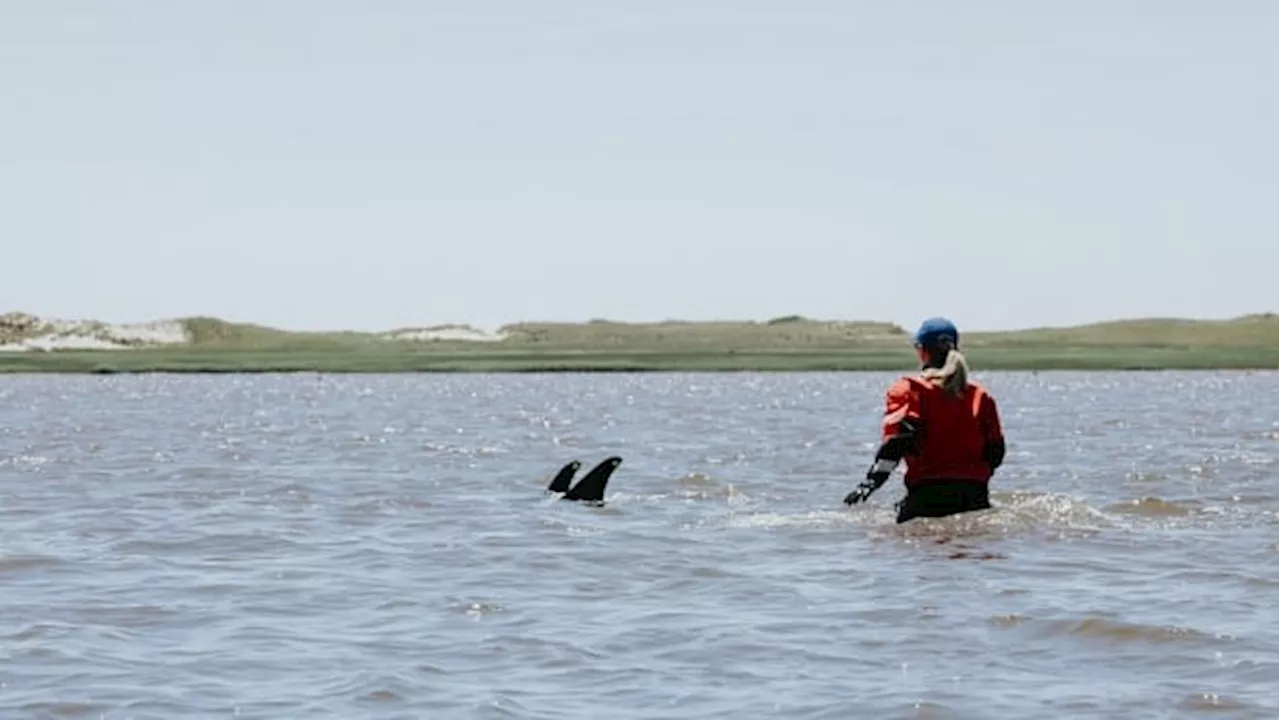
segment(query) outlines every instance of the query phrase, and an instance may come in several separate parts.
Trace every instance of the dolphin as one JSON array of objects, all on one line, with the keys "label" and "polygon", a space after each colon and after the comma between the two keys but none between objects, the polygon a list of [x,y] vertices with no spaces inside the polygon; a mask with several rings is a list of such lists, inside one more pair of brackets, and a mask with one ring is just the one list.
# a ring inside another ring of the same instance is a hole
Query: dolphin
[{"label": "dolphin", "polygon": [[568,493],[572,479],[582,464],[577,460],[573,460],[560,469],[547,488],[547,492],[562,493]]},{"label": "dolphin", "polygon": [[570,488],[570,484],[574,475],[581,465],[576,459],[561,468],[548,487],[547,492],[562,493],[562,499],[599,505],[603,505],[605,491],[610,478],[623,460],[617,456],[610,456],[594,467],[579,481]]}]

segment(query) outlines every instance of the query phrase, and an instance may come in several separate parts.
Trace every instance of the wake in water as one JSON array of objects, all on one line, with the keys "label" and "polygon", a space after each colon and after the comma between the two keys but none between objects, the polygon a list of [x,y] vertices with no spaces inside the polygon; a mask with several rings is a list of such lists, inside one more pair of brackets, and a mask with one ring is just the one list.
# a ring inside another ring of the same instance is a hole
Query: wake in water
[{"label": "wake in water", "polygon": [[[1023,490],[996,490],[991,493],[991,508],[938,518],[918,518],[898,524],[895,503],[882,501],[852,508],[828,507],[795,508],[798,489],[812,486],[788,477],[785,482],[744,479],[741,484],[711,474],[692,472],[663,479],[646,478],[638,490],[630,481],[600,497],[599,506],[589,511],[596,519],[589,527],[572,521],[562,524],[568,533],[579,535],[609,531],[610,518],[647,516],[670,522],[684,532],[763,531],[795,536],[806,531],[854,535],[881,541],[897,541],[917,546],[945,546],[950,558],[1001,559],[1005,556],[994,551],[989,541],[1033,537],[1053,541],[1093,536],[1108,531],[1128,532],[1188,526],[1213,520],[1209,516],[1223,509],[1201,503],[1145,496],[1095,507],[1087,501],[1063,493]],[[806,494],[803,499],[807,505],[814,495]]]},{"label": "wake in water", "polygon": [[880,536],[953,538],[960,537],[1005,536],[1015,532],[1039,530],[1095,532],[1111,525],[1106,515],[1084,503],[1065,496],[1048,493],[1017,493],[1001,498],[999,494],[993,496],[993,508],[938,518],[919,518],[899,524],[892,506],[872,506],[849,510],[836,509],[789,513],[781,513],[764,510],[743,512],[732,511],[723,516],[708,519],[702,527],[756,528],[852,526],[865,528]]},{"label": "wake in water", "polygon": [[[681,531],[695,533],[749,531],[794,533],[807,531],[830,532],[845,535],[851,530],[872,538],[904,540],[912,544],[942,544],[1025,535],[1060,537],[1094,533],[1117,524],[1112,518],[1085,503],[1066,496],[1047,493],[1012,493],[994,498],[993,508],[940,518],[919,518],[902,524],[896,523],[896,511],[888,504],[864,506],[857,509],[823,508],[791,512],[772,510],[781,498],[748,493],[728,483],[722,485],[708,484],[697,490],[687,487],[663,493],[635,493],[620,491],[610,495],[608,507],[593,510],[593,515],[631,515],[642,506],[648,508],[705,507],[707,511],[694,518],[672,518]],[[1001,556],[970,546],[951,545],[952,557],[996,558]],[[583,532],[576,523],[570,524],[575,534]],[[605,531],[605,526],[595,524],[593,532]]]}]

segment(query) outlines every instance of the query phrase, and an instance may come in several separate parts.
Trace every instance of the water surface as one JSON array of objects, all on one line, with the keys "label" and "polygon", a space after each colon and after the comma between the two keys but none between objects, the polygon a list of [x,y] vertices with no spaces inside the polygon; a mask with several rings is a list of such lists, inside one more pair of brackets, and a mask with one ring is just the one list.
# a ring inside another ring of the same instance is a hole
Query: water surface
[{"label": "water surface", "polygon": [[[980,375],[1000,402],[1011,450],[994,482],[996,509],[963,517],[893,524],[896,478],[866,506],[849,511],[839,501],[862,476],[873,452],[886,374],[26,376],[0,378],[0,717],[7,718],[848,718],[1274,718],[1277,714],[1277,373],[989,373]],[[615,452],[624,458],[602,509],[547,499],[541,490],[558,466],[576,457],[588,466]]]}]

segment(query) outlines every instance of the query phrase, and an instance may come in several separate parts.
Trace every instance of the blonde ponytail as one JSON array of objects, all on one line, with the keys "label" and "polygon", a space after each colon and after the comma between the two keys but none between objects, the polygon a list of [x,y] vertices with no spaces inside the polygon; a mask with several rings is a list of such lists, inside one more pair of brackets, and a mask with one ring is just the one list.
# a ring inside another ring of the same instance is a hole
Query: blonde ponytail
[{"label": "blonde ponytail", "polygon": [[947,351],[946,358],[941,368],[927,368],[922,371],[923,377],[943,387],[944,390],[953,396],[958,398],[963,396],[968,385],[968,378],[969,370],[967,361],[959,351],[952,348]]}]

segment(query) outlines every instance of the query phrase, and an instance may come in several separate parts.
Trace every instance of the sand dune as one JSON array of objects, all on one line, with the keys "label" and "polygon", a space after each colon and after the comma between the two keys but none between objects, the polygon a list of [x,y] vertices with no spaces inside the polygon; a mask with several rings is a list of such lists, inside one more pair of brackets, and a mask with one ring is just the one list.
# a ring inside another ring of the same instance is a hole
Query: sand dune
[{"label": "sand dune", "polygon": [[[185,320],[165,320],[141,323],[114,324],[91,320],[75,320],[44,318],[27,313],[13,312],[0,315],[0,352],[50,351],[61,350],[120,350],[191,344],[196,341]],[[396,342],[431,342],[435,341],[500,342],[507,337],[505,333],[490,333],[465,325],[443,325],[431,327],[402,329],[369,335],[374,338]],[[265,329],[283,335],[288,335],[281,331]]]},{"label": "sand dune", "polygon": [[9,313],[0,317],[0,352],[46,351],[72,349],[113,350],[153,346],[184,344],[189,341],[185,326],[179,321],[161,321],[127,324],[113,324],[94,321],[40,318],[26,313]]},{"label": "sand dune", "polygon": [[443,341],[500,342],[506,338],[506,333],[489,333],[467,326],[444,326],[431,328],[398,330],[382,335],[384,339],[396,341],[407,341],[420,342]]}]

